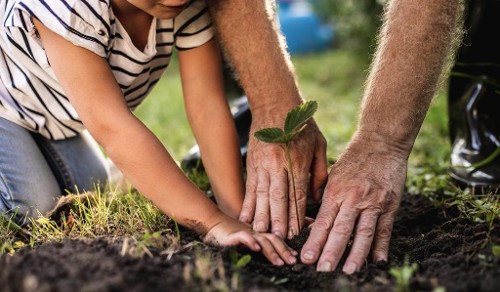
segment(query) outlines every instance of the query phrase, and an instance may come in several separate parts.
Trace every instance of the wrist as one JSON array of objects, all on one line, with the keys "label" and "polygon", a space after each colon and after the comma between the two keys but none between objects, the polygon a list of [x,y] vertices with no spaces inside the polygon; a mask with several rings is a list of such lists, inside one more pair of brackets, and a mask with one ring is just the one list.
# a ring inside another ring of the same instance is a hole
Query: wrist
[{"label": "wrist", "polygon": [[277,127],[282,128],[287,115],[290,111],[298,105],[303,104],[303,99],[297,96],[297,98],[291,98],[284,100],[282,99],[278,100],[274,100],[266,102],[261,102],[257,104],[253,103],[249,100],[249,103],[252,115],[252,126],[255,124],[261,127]]},{"label": "wrist", "polygon": [[355,145],[363,145],[364,148],[366,145],[370,145],[369,147],[373,149],[379,149],[390,154],[391,157],[407,160],[412,150],[413,146],[414,139],[402,138],[384,132],[379,130],[372,129],[368,129],[360,127],[354,135],[350,144],[350,147],[355,147]]},{"label": "wrist", "polygon": [[200,237],[205,237],[209,232],[224,222],[231,219],[230,217],[218,209],[215,211],[209,216],[201,223],[201,229],[195,230],[202,236]]}]

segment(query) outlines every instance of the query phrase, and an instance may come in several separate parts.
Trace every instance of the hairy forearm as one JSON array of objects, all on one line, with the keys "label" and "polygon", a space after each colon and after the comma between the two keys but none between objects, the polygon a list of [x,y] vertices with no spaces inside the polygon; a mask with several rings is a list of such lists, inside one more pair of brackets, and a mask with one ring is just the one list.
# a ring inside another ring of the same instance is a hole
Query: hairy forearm
[{"label": "hairy forearm", "polygon": [[285,49],[285,42],[274,21],[275,15],[272,8],[274,1],[270,0],[208,0],[207,2],[215,24],[225,53],[234,66],[243,87],[248,97],[251,108],[254,113],[261,109],[269,110],[277,107],[282,111],[287,111],[302,101],[301,100],[293,72],[293,66]]},{"label": "hairy forearm", "polygon": [[463,7],[459,0],[439,0],[422,2],[418,0],[393,0],[387,5],[384,25],[379,36],[379,43],[366,86],[359,127],[359,133],[375,133],[402,147],[403,155],[409,155],[413,143],[422,123],[431,100],[439,85],[445,70],[450,65],[453,53],[461,37],[460,24]]}]

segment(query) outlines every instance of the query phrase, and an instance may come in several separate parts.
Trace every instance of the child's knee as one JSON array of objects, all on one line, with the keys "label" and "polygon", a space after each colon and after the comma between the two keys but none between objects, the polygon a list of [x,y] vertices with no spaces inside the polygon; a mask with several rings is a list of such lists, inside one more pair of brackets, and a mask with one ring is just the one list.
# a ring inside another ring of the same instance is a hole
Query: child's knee
[{"label": "child's knee", "polygon": [[20,187],[14,187],[10,186],[0,179],[0,213],[4,214],[7,218],[11,218],[15,223],[22,225],[28,224],[30,219],[35,219],[49,212],[56,204],[60,192],[57,185],[52,185],[42,186],[38,189],[27,190]]}]

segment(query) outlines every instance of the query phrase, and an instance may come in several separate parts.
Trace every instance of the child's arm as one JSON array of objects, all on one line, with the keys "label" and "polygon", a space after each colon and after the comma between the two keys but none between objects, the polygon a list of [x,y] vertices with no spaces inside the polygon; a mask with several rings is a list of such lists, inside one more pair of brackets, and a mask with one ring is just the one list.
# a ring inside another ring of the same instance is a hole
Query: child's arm
[{"label": "child's arm", "polygon": [[243,202],[244,192],[240,152],[236,129],[224,92],[222,77],[221,60],[216,41],[213,39],[201,46],[188,50],[179,51],[179,62],[187,115],[200,148],[203,159],[203,163],[207,172],[219,206],[222,211],[234,218],[238,218]]},{"label": "child's arm", "polygon": [[261,250],[272,263],[277,264],[296,262],[291,252],[285,243],[270,235],[251,234],[249,227],[224,214],[200,191],[187,179],[158,139],[130,112],[118,85],[106,60],[85,49],[75,46],[47,28],[39,22],[34,20],[52,68],[66,94],[83,122],[94,137],[105,149],[110,157],[142,194],[148,198],[166,214],[181,224],[192,229],[205,236],[205,240],[221,246],[243,244],[255,251]]}]

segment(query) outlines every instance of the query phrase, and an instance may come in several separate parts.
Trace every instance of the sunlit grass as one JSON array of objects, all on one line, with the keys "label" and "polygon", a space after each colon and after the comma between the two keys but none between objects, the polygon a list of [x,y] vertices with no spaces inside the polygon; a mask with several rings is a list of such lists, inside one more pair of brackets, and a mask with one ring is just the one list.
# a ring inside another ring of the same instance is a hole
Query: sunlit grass
[{"label": "sunlit grass", "polygon": [[70,213],[66,213],[60,218],[55,220],[51,218],[41,217],[32,221],[29,227],[29,230],[36,243],[51,240],[59,240],[65,237],[76,238],[95,238],[103,236],[137,236],[158,231],[173,234],[171,227],[170,220],[157,208],[149,201],[135,191],[123,192],[108,191],[104,192],[98,191],[75,197]]}]

